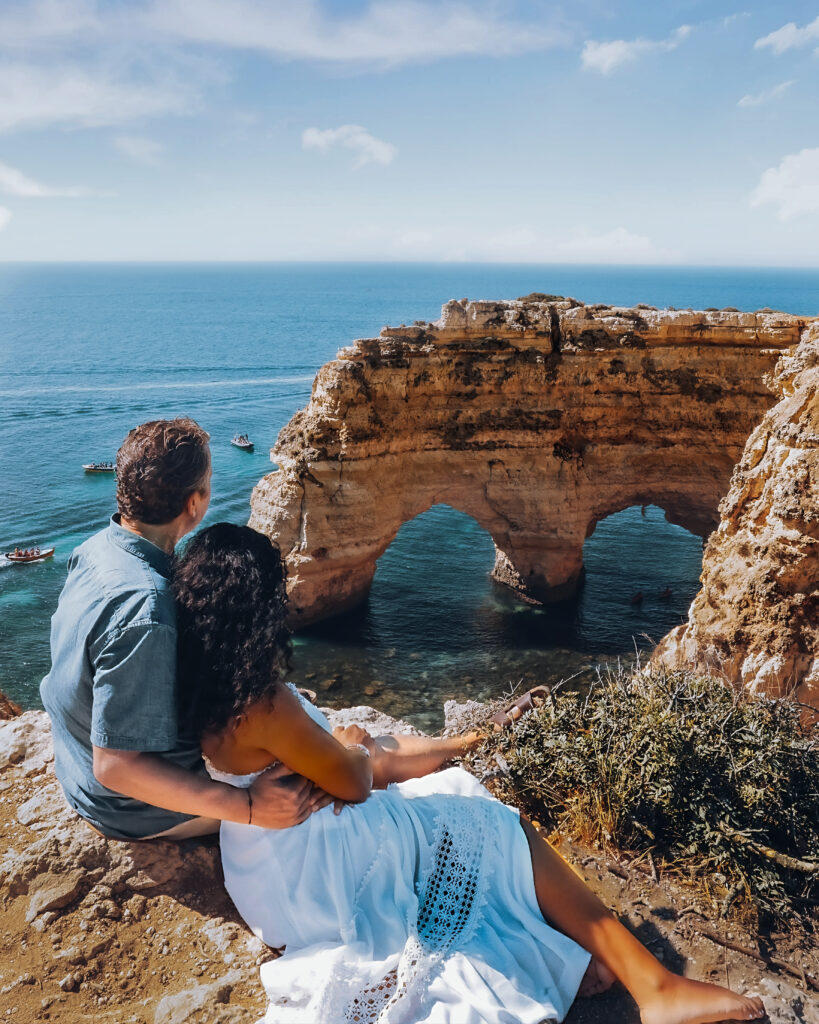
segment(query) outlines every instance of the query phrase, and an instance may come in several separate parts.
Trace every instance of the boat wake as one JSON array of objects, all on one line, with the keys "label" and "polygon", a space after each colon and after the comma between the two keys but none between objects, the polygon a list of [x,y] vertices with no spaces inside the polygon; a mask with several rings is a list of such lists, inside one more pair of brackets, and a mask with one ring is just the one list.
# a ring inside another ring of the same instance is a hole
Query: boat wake
[{"label": "boat wake", "polygon": [[0,390],[0,397],[18,397],[22,395],[43,395],[73,393],[105,393],[184,389],[221,388],[234,386],[241,387],[303,383],[312,382],[315,374],[287,377],[275,377],[194,381],[147,382],[117,385],[60,385],[49,387],[21,388],[10,390]]}]

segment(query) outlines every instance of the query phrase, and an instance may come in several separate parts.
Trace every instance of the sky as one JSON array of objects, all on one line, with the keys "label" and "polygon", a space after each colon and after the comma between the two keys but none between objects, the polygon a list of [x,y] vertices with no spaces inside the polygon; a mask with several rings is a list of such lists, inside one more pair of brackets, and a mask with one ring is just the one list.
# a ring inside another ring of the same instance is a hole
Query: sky
[{"label": "sky", "polygon": [[819,266],[819,3],[668,0],[662,4],[624,0],[126,0],[0,0],[0,261],[173,260],[339,260]]}]

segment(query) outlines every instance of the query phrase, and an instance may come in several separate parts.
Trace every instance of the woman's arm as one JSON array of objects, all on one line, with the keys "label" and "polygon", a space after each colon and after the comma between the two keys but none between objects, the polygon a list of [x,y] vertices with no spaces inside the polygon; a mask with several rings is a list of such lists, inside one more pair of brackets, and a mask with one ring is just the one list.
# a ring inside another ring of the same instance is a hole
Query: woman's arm
[{"label": "woman's arm", "polygon": [[295,772],[309,779],[327,794],[350,804],[365,801],[372,789],[373,767],[370,756],[360,749],[350,748],[350,744],[363,745],[369,750],[374,750],[373,741],[365,731],[353,725],[341,731],[338,738],[325,730],[304,711],[298,698],[287,686],[277,687],[273,702],[259,703],[250,708],[237,729],[236,738],[244,746],[266,752]]},{"label": "woman's arm", "polygon": [[473,732],[460,736],[440,738],[406,735],[387,735],[374,738],[373,765],[373,788],[384,788],[391,783],[404,781],[433,773],[449,760],[460,757],[479,743],[482,738],[480,734]]}]

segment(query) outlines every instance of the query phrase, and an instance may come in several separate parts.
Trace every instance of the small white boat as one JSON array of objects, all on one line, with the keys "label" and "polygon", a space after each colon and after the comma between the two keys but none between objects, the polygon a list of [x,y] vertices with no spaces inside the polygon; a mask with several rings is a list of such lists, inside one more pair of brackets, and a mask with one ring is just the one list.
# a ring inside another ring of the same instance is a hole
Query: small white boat
[{"label": "small white boat", "polygon": [[237,434],[232,438],[231,443],[234,446],[243,450],[252,452],[254,449],[254,443],[250,440],[246,434]]},{"label": "small white boat", "polygon": [[27,549],[23,551],[18,550],[11,552],[5,554],[6,559],[15,563],[25,563],[39,561],[49,558],[54,554],[55,548],[41,549],[35,547],[34,549]]},{"label": "small white boat", "polygon": [[83,464],[83,468],[86,473],[115,473],[115,465],[110,462],[93,463]]}]

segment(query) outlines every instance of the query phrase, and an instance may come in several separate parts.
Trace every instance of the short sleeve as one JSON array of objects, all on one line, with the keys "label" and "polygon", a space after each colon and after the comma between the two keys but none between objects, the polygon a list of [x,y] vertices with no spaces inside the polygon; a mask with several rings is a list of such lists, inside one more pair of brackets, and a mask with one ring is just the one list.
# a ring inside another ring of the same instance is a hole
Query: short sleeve
[{"label": "short sleeve", "polygon": [[96,747],[151,752],[173,750],[177,741],[176,678],[176,628],[150,621],[127,626],[110,634],[94,660],[93,702],[91,724],[91,741]]}]

